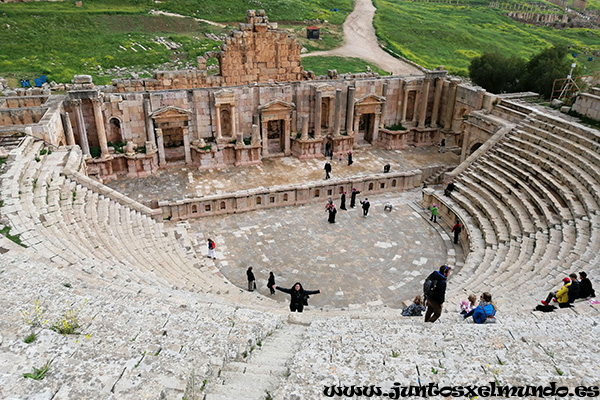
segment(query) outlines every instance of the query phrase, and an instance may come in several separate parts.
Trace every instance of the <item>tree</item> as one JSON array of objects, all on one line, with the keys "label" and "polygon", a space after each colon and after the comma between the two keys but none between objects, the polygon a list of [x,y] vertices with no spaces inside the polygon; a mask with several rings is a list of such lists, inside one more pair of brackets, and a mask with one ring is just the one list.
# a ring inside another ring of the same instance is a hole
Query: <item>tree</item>
[{"label": "tree", "polygon": [[469,74],[473,82],[478,85],[493,93],[515,92],[520,90],[520,77],[523,75],[526,62],[520,58],[515,56],[507,57],[499,53],[484,53],[482,56],[472,59],[469,69]]},{"label": "tree", "polygon": [[522,81],[523,89],[536,92],[546,98],[550,98],[552,94],[553,83],[557,79],[562,78],[566,78],[570,70],[571,61],[566,57],[568,49],[564,46],[554,46],[544,50],[533,56],[526,65]]}]

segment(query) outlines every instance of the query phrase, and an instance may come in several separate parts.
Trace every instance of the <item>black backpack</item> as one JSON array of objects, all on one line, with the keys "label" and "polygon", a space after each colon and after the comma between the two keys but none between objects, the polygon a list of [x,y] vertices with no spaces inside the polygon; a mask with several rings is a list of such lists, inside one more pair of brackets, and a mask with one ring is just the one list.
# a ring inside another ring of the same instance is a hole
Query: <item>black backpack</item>
[{"label": "black backpack", "polygon": [[438,282],[438,280],[425,279],[423,286],[423,294],[424,300],[426,300],[435,292]]}]

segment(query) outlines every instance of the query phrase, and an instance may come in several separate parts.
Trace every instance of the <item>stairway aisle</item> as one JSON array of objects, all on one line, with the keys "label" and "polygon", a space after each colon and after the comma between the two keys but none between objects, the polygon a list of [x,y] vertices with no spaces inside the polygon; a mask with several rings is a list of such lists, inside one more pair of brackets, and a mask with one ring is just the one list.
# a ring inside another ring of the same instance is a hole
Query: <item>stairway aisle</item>
[{"label": "stairway aisle", "polygon": [[270,398],[271,394],[278,388],[282,380],[289,375],[287,363],[295,354],[301,342],[307,326],[288,323],[279,328],[270,336],[265,339],[261,346],[257,345],[243,362],[233,362],[226,364],[213,384],[209,384],[203,400],[228,400],[235,399],[262,400]]}]

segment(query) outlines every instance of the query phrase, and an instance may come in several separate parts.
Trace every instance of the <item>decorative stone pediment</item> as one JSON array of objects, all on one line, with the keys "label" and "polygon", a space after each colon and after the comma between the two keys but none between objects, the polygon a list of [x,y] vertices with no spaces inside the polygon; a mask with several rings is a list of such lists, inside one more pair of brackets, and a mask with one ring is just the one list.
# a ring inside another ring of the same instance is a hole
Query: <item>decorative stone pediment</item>
[{"label": "decorative stone pediment", "polygon": [[215,105],[229,104],[234,105],[235,103],[235,98],[234,93],[230,90],[223,89],[216,92],[214,94]]},{"label": "decorative stone pediment", "polygon": [[385,103],[385,98],[381,96],[370,94],[355,100],[355,105],[359,106],[366,105],[379,105]]},{"label": "decorative stone pediment", "polygon": [[279,100],[274,100],[264,105],[259,107],[258,109],[261,114],[284,113],[288,113],[295,109],[295,104]]},{"label": "decorative stone pediment", "polygon": [[316,90],[321,92],[322,93],[322,97],[335,97],[336,89],[336,88],[328,84],[322,84],[316,86]]},{"label": "decorative stone pediment", "polygon": [[154,111],[151,115],[152,118],[158,121],[165,120],[187,120],[191,114],[191,111],[179,107],[173,106],[167,106]]}]

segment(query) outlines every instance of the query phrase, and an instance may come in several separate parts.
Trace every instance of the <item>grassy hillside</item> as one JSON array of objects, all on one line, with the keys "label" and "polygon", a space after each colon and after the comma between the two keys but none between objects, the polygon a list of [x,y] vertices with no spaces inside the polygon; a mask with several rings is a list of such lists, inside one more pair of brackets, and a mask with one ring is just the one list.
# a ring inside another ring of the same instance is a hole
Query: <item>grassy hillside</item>
[{"label": "grassy hillside", "polygon": [[[328,2],[317,0],[271,0],[267,1],[247,0],[230,0],[224,3],[211,0],[169,0],[156,3],[146,0],[84,0],[82,8],[75,8],[72,1],[0,4],[0,75],[8,78],[13,84],[22,78],[34,79],[42,74],[57,82],[70,82],[74,74],[91,74],[97,84],[107,83],[121,73],[116,67],[132,70],[147,76],[155,69],[169,69],[195,65],[196,57],[211,49],[217,49],[221,43],[207,38],[204,34],[208,32],[218,34],[228,33],[237,23],[243,21],[247,9],[266,9],[271,21],[328,19],[332,35],[325,35],[325,41],[314,42],[311,48],[333,48],[341,41],[341,24],[352,8],[352,0],[333,0]],[[222,22],[235,21],[228,29],[222,29],[186,18],[152,16],[148,13],[153,6],[163,10]],[[158,37],[181,46],[174,50],[154,41]],[[305,24],[295,24],[296,30],[303,35]],[[337,13],[329,8],[338,8]]]},{"label": "grassy hillside", "polygon": [[[155,7],[163,10],[221,22],[240,21],[245,15],[245,11],[249,9],[264,9],[270,21],[298,21],[318,19],[323,19],[335,24],[342,24],[346,16],[353,10],[353,0],[229,0],[225,1],[205,0],[167,0],[155,5]],[[337,8],[339,11],[329,11]]]},{"label": "grassy hillside", "polygon": [[306,57],[301,60],[305,70],[312,70],[317,75],[326,75],[328,70],[333,69],[337,69],[338,73],[348,73],[367,72],[367,65],[375,72],[379,73],[381,75],[387,75],[388,73],[358,58],[342,57],[318,57]]},{"label": "grassy hillside", "polygon": [[[466,75],[470,59],[485,52],[498,52],[527,58],[552,44],[562,44],[571,45],[575,52],[582,53],[600,49],[600,30],[574,29],[559,30],[522,24],[502,15],[502,11],[474,3],[470,6],[453,4],[411,2],[395,0],[374,0],[377,10],[374,22],[379,38],[392,50],[428,68],[434,68],[441,64],[452,73]],[[593,63],[582,56],[577,60],[584,69],[600,70],[600,63],[595,56]]]}]

